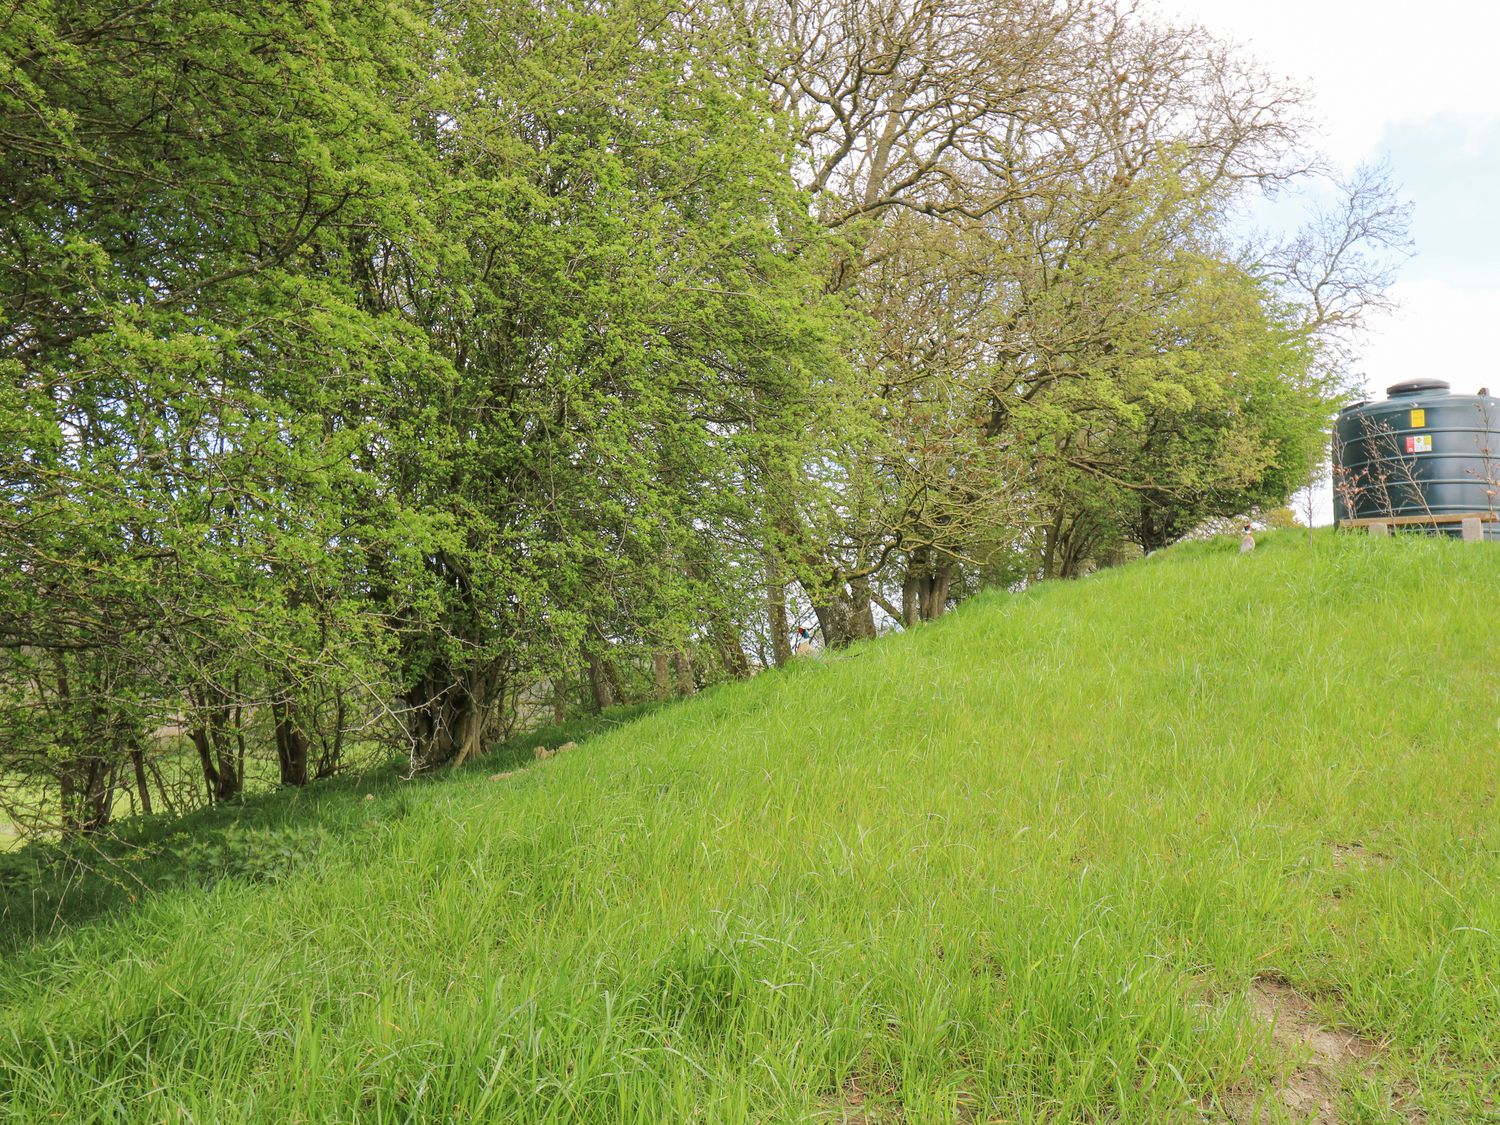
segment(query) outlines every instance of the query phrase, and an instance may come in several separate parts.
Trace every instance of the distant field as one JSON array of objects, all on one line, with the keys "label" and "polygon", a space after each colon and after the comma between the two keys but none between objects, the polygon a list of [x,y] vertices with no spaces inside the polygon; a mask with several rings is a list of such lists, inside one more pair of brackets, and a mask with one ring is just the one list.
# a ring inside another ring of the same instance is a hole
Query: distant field
[{"label": "distant field", "polygon": [[1487,545],[1279,534],[1243,559],[1232,542],[1190,545],[1084,581],[980,598],[933,626],[799,664],[649,715],[546,761],[527,761],[529,742],[446,778],[402,784],[393,774],[206,817],[199,832],[256,847],[290,839],[286,864],[226,868],[227,878],[38,909],[9,899],[0,1000],[0,1119],[21,1121],[374,1122],[1476,1122],[1500,1120],[1500,726],[1500,664],[1496,652],[1500,552]]}]

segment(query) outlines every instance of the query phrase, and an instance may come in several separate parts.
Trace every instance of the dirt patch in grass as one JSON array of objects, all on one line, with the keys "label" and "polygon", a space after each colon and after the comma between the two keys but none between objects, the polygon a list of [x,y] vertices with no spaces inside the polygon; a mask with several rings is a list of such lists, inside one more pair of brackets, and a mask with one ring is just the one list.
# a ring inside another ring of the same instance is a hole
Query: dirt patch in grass
[{"label": "dirt patch in grass", "polygon": [[[1372,1068],[1380,1050],[1379,1044],[1352,1031],[1327,1027],[1318,1017],[1311,1003],[1281,976],[1270,974],[1256,978],[1247,997],[1256,1020],[1266,1027],[1279,1051],[1299,1062],[1278,1087],[1268,1091],[1236,1090],[1225,1099],[1225,1107],[1235,1125],[1263,1125],[1274,1120],[1273,1109],[1279,1106],[1285,1116],[1322,1125],[1340,1125],[1338,1098],[1342,1077]],[[1406,1120],[1420,1125],[1426,1116],[1403,1106],[1403,1099],[1394,1095],[1392,1105]]]},{"label": "dirt patch in grass", "polygon": [[1333,842],[1332,846],[1333,856],[1333,866],[1336,871],[1367,868],[1387,863],[1390,857],[1356,842],[1350,843]]}]

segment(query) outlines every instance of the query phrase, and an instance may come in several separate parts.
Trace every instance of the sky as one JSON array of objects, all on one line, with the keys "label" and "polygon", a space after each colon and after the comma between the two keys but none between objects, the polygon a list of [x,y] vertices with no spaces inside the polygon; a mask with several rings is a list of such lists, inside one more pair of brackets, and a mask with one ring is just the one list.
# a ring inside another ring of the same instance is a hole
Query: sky
[{"label": "sky", "polygon": [[1154,0],[1155,6],[1174,21],[1196,23],[1243,48],[1272,76],[1289,78],[1306,92],[1319,131],[1314,141],[1334,166],[1346,174],[1362,163],[1387,160],[1400,195],[1413,205],[1411,232],[1415,254],[1402,268],[1391,293],[1398,308],[1374,320],[1360,345],[1359,369],[1370,397],[1382,397],[1387,385],[1414,378],[1440,378],[1462,393],[1500,384],[1495,335],[1500,326],[1500,4],[1490,0],[1435,0],[1398,6],[1388,0]]}]

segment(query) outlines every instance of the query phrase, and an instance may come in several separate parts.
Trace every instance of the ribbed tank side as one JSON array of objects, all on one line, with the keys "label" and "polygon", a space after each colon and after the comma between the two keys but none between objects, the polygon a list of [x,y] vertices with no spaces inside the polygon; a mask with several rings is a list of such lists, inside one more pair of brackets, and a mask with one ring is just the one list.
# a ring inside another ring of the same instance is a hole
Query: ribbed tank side
[{"label": "ribbed tank side", "polygon": [[[1500,400],[1488,394],[1453,395],[1445,382],[1423,381],[1395,385],[1384,401],[1355,404],[1341,411],[1335,423],[1333,441],[1335,520],[1367,518],[1500,512]],[[1500,539],[1500,523],[1485,524],[1486,538]],[[1458,527],[1444,527],[1444,533],[1459,534]]]}]

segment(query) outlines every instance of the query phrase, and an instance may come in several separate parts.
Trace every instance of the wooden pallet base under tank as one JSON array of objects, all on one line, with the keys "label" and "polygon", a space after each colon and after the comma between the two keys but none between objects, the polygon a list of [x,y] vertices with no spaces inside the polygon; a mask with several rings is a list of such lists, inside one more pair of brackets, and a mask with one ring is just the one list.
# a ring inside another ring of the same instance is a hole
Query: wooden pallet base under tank
[{"label": "wooden pallet base under tank", "polygon": [[1461,526],[1463,541],[1481,541],[1483,537],[1483,523],[1500,521],[1500,516],[1493,512],[1469,512],[1420,515],[1412,516],[1374,517],[1341,520],[1338,526],[1342,528],[1367,529],[1369,534],[1386,537],[1393,528],[1416,526],[1443,526],[1457,524]]}]

